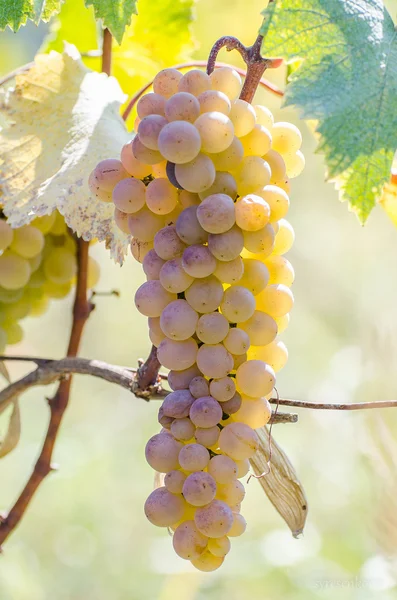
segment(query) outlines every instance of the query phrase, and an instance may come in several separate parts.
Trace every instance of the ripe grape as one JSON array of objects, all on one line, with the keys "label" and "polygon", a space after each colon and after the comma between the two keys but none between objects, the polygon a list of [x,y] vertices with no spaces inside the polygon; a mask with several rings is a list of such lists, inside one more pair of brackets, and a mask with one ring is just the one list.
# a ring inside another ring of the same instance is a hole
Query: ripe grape
[{"label": "ripe grape", "polygon": [[168,433],[159,433],[150,438],[145,447],[145,456],[147,461],[154,470],[165,473],[173,469],[178,468],[179,464],[178,459],[179,453],[182,447],[183,447],[181,443],[175,440],[173,436]]},{"label": "ripe grape", "polygon": [[212,476],[206,472],[198,471],[200,472],[193,473],[188,476],[184,483],[182,492],[185,499],[188,503],[194,506],[204,506],[211,502],[215,497],[217,489],[216,483]]},{"label": "ripe grape", "polygon": [[147,176],[151,174],[152,170],[151,165],[147,165],[137,160],[133,154],[132,149],[132,143],[130,142],[123,146],[120,157],[123,166],[127,173],[132,176],[138,179],[142,179]]},{"label": "ripe grape", "polygon": [[205,73],[197,69],[194,69],[184,74],[180,80],[178,86],[179,92],[187,92],[193,94],[194,96],[198,96],[204,92],[211,89],[211,81],[209,76]]},{"label": "ripe grape", "polygon": [[217,557],[223,557],[227,555],[231,549],[231,545],[230,541],[227,536],[225,536],[218,538],[210,538],[208,541],[208,549],[211,554]]},{"label": "ripe grape", "polygon": [[215,270],[213,274],[222,282],[231,284],[235,283],[239,281],[243,275],[244,269],[244,264],[242,259],[239,255],[236,258],[230,261],[217,261]]},{"label": "ripe grape", "polygon": [[233,285],[226,290],[220,307],[222,313],[231,323],[237,323],[245,321],[251,317],[255,310],[255,299],[252,293],[244,287],[240,285]]},{"label": "ripe grape", "polygon": [[203,92],[199,95],[197,99],[199,103],[200,112],[205,113],[214,111],[222,113],[226,115],[230,114],[231,107],[231,103],[227,95],[220,91],[214,90],[208,90]]},{"label": "ripe grape", "polygon": [[111,192],[117,183],[124,178],[128,177],[128,174],[120,160],[116,159],[106,159],[98,163],[93,172],[93,179],[101,190],[108,192]]},{"label": "ripe grape", "polygon": [[135,237],[136,237],[142,241],[153,241],[156,234],[164,225],[164,216],[160,215],[156,215],[145,206],[142,209],[128,216],[128,224],[129,232]]},{"label": "ripe grape", "polygon": [[224,536],[228,533],[233,523],[233,514],[229,506],[225,502],[218,500],[214,500],[205,506],[198,508],[195,514],[195,523],[199,531],[208,537],[217,538]]},{"label": "ripe grape", "polygon": [[[289,261],[283,256],[278,255],[274,255],[267,258],[265,262],[268,269],[269,275],[269,284],[283,284],[290,287],[294,281],[295,275],[293,267]],[[216,271],[214,273],[216,276]]]},{"label": "ripe grape", "polygon": [[25,226],[15,229],[13,233],[13,238],[10,245],[10,249],[21,257],[28,259],[32,258],[40,254],[44,247],[44,236],[40,230],[29,225],[25,225]]},{"label": "ripe grape", "polygon": [[274,249],[275,243],[275,233],[272,225],[268,224],[258,231],[243,231],[243,242],[246,249],[253,254],[259,254],[264,257],[269,256]]},{"label": "ripe grape", "polygon": [[232,398],[236,392],[236,388],[235,383],[233,378],[229,377],[224,377],[219,379],[213,379],[210,383],[210,393],[212,397],[219,402],[226,402]]},{"label": "ripe grape", "polygon": [[149,280],[141,285],[138,289],[135,295],[135,305],[140,313],[148,317],[160,317],[162,310],[171,302],[177,299],[176,294],[173,294],[164,289],[160,282],[157,280]]},{"label": "ripe grape", "polygon": [[153,89],[155,93],[160,95],[166,98],[170,97],[178,91],[178,85],[183,76],[177,69],[171,68],[167,68],[160,71],[155,77],[153,81]]},{"label": "ripe grape", "polygon": [[289,313],[293,306],[294,300],[291,290],[286,286],[282,284],[273,284],[264,289],[256,298],[257,306],[260,310],[265,312],[273,317],[281,317]]},{"label": "ripe grape", "polygon": [[305,160],[304,156],[300,150],[295,153],[291,154],[289,153],[284,155],[284,159],[286,166],[287,173],[289,178],[294,178],[300,175],[303,170],[305,166]]},{"label": "ripe grape", "polygon": [[119,181],[113,190],[112,197],[114,203],[118,210],[128,214],[135,213],[144,207],[146,199],[146,187],[141,180],[130,177]]},{"label": "ripe grape", "polygon": [[234,171],[239,166],[243,159],[244,155],[244,150],[241,141],[235,136],[233,140],[227,149],[222,152],[218,153],[211,154],[211,158],[214,164],[217,171]]},{"label": "ripe grape", "polygon": [[199,557],[191,561],[192,565],[197,569],[204,572],[210,572],[215,570],[219,568],[222,564],[224,560],[224,557],[214,556],[209,550],[205,550]]},{"label": "ripe grape", "polygon": [[183,484],[186,479],[186,475],[182,471],[178,470],[171,470],[165,475],[164,480],[164,485],[171,493],[176,494],[182,494]]},{"label": "ripe grape", "polygon": [[210,158],[204,154],[200,153],[192,160],[183,164],[176,164],[175,169],[175,175],[177,180],[184,190],[191,192],[198,193],[202,192],[209,188],[214,182],[216,173],[214,164]]},{"label": "ripe grape", "polygon": [[195,377],[201,375],[200,371],[195,363],[194,365],[186,369],[180,370],[171,370],[168,375],[168,383],[171,389],[175,391],[178,390],[188,389],[190,381]]},{"label": "ripe grape", "polygon": [[114,220],[118,228],[129,236],[130,232],[128,220],[128,214],[121,211],[116,207],[115,206],[114,213]]},{"label": "ripe grape", "polygon": [[224,194],[217,193],[206,197],[197,208],[197,219],[204,230],[213,234],[218,234],[227,232],[235,224],[235,208],[234,203],[231,197]]},{"label": "ripe grape", "polygon": [[[132,152],[135,158],[139,161],[146,164],[153,165],[161,162],[163,158],[159,151],[151,149],[144,144],[137,134],[132,141]],[[163,126],[162,132],[165,128]]]},{"label": "ripe grape", "polygon": [[143,118],[139,124],[138,131],[139,138],[142,143],[148,148],[152,150],[158,150],[158,138],[161,130],[168,122],[166,118],[160,115],[153,114]]},{"label": "ripe grape", "polygon": [[256,309],[251,318],[246,321],[239,324],[240,328],[248,334],[250,342],[252,346],[264,346],[271,343],[277,335],[278,329],[276,321],[268,313]]},{"label": "ripe grape", "polygon": [[240,76],[237,71],[229,67],[220,67],[222,68],[217,68],[211,73],[210,77],[212,88],[223,93],[232,101],[236,100],[240,94],[242,82]]},{"label": "ripe grape", "polygon": [[225,347],[230,353],[234,355],[238,355],[243,354],[247,352],[250,346],[250,339],[247,333],[242,329],[238,327],[234,327],[229,329],[227,336],[224,338],[223,343]]},{"label": "ripe grape", "polygon": [[245,494],[245,490],[244,486],[241,482],[237,480],[233,480],[232,482],[218,486],[217,493],[216,495],[217,499],[222,500],[230,506],[232,506],[241,503],[244,498]]},{"label": "ripe grape", "polygon": [[234,126],[235,134],[237,136],[240,138],[247,135],[252,131],[255,126],[256,122],[256,118],[255,111],[251,104],[243,100],[239,99],[233,103],[230,114],[230,118]]},{"label": "ripe grape", "polygon": [[199,560],[205,550],[208,541],[207,537],[200,533],[193,520],[185,521],[178,526],[175,531],[172,540],[173,546],[175,551],[181,558],[191,560]]},{"label": "ripe grape", "polygon": [[271,416],[271,408],[269,403],[265,398],[251,399],[246,400],[243,396],[241,407],[237,412],[233,414],[233,421],[243,423],[249,426],[253,429],[257,429],[264,426],[268,423]]},{"label": "ripe grape", "polygon": [[171,424],[170,430],[172,435],[176,440],[187,441],[191,439],[194,435],[195,429],[194,425],[189,418],[182,418],[178,419],[175,419]]},{"label": "ripe grape", "polygon": [[166,338],[160,343],[160,344],[157,350],[157,355],[160,363],[169,369],[180,370],[188,369],[189,367],[193,366],[196,361],[198,347],[194,339],[190,338],[182,341],[178,341]]},{"label": "ripe grape", "polygon": [[248,459],[242,459],[244,460],[236,461],[238,471],[237,476],[238,480],[239,479],[243,477],[249,472],[250,468],[250,463]]},{"label": "ripe grape", "polygon": [[184,269],[182,265],[182,257],[177,257],[164,263],[163,260],[158,276],[163,287],[170,292],[177,294],[183,292],[193,283],[194,279]]},{"label": "ripe grape", "polygon": [[220,434],[220,430],[218,426],[214,426],[209,428],[205,428],[197,427],[194,436],[197,442],[205,447],[210,448],[216,445]]},{"label": "ripe grape", "polygon": [[199,349],[197,353],[197,364],[201,372],[208,378],[221,378],[226,376],[233,369],[233,360],[230,354],[222,344],[209,345],[203,344]]},{"label": "ripe grape", "polygon": [[202,278],[194,281],[190,287],[185,292],[185,297],[189,304],[199,313],[210,313],[216,310],[220,304],[224,293],[222,285],[214,276],[211,276],[206,278]]},{"label": "ripe grape", "polygon": [[194,335],[198,320],[198,314],[185,300],[177,299],[166,306],[161,313],[160,322],[161,328],[168,338],[176,340],[185,340]]},{"label": "ripe grape", "polygon": [[217,171],[213,184],[207,189],[199,194],[200,199],[203,200],[209,196],[216,194],[225,194],[235,200],[237,193],[237,185],[235,180],[233,176],[229,173],[222,171]]},{"label": "ripe grape", "polygon": [[180,92],[175,94],[167,100],[165,107],[165,114],[169,122],[170,121],[188,121],[193,124],[200,114],[200,104],[198,99],[193,94],[185,92]]},{"label": "ripe grape", "polygon": [[275,383],[275,374],[272,368],[261,360],[249,360],[238,367],[236,374],[236,384],[239,390],[245,395],[253,398],[257,398],[265,396],[271,392]]},{"label": "ripe grape", "polygon": [[139,118],[143,119],[145,117],[152,114],[165,115],[165,105],[166,101],[164,97],[157,93],[148,93],[140,98],[137,104],[137,111]]},{"label": "ripe grape", "polygon": [[196,194],[192,192],[190,192],[186,190],[181,190],[179,198],[179,201],[181,205],[184,209],[189,207],[192,206],[200,204],[200,197]]},{"label": "ripe grape", "polygon": [[190,409],[189,417],[196,427],[209,428],[218,424],[222,418],[222,410],[218,402],[210,396],[202,397],[195,400]]},{"label": "ripe grape", "polygon": [[200,278],[205,278],[209,276],[214,272],[216,265],[216,261],[209,248],[206,246],[195,244],[190,246],[189,246],[184,250],[182,258],[182,265],[184,269],[191,277]]},{"label": "ripe grape", "polygon": [[191,472],[200,471],[206,468],[210,459],[210,456],[208,450],[199,444],[194,443],[188,444],[182,447],[179,453],[179,463],[182,468],[183,469]]},{"label": "ripe grape", "polygon": [[149,332],[149,336],[153,344],[157,347],[164,338],[166,337],[165,334],[161,328],[160,323],[160,317],[149,317],[148,320]]},{"label": "ripe grape", "polygon": [[242,229],[246,231],[257,231],[263,228],[269,222],[271,209],[269,205],[261,196],[254,194],[249,194],[239,198],[236,202],[235,207],[236,224]]},{"label": "ripe grape", "polygon": [[146,202],[149,209],[156,214],[166,215],[172,212],[176,207],[178,200],[178,194],[176,188],[165,178],[158,178],[150,182],[146,189]]},{"label": "ripe grape", "polygon": [[[160,278],[160,272],[162,268],[165,263],[165,261],[158,256],[154,248],[151,248],[144,258],[142,263],[144,271],[147,277],[147,280],[156,280]],[[175,291],[173,290],[167,290],[170,291]]]},{"label": "ripe grape", "polygon": [[260,196],[265,200],[268,205],[270,209],[270,222],[273,223],[284,217],[287,213],[289,209],[290,204],[288,194],[284,190],[279,187],[275,185],[267,185],[256,192]]},{"label": "ripe grape", "polygon": [[189,386],[189,390],[194,398],[198,398],[209,395],[209,388],[208,381],[204,377],[200,376],[196,376],[190,381]]},{"label": "ripe grape", "polygon": [[[76,259],[74,254],[63,248],[54,248],[49,256],[44,260],[44,269],[45,277],[55,284],[64,284],[69,282],[75,275],[77,270]],[[0,279],[0,283],[3,287],[7,287]]]},{"label": "ripe grape", "polygon": [[219,439],[219,444],[221,451],[234,460],[240,460],[253,457],[259,446],[258,436],[253,429],[242,423],[230,423],[222,429]]},{"label": "ripe grape", "polygon": [[277,255],[282,255],[289,251],[293,244],[295,237],[294,231],[292,227],[289,222],[282,218],[279,222],[279,229],[276,236],[275,241],[273,252]]},{"label": "ripe grape", "polygon": [[254,295],[259,294],[267,285],[269,281],[269,272],[267,266],[262,261],[248,258],[243,258],[244,268],[244,273],[238,284],[246,288]]},{"label": "ripe grape", "polygon": [[302,143],[302,137],[298,128],[294,124],[283,122],[278,122],[273,125],[272,132],[272,149],[278,152],[282,155],[298,151]]},{"label": "ripe grape", "polygon": [[274,119],[272,114],[270,110],[266,107],[261,105],[254,105],[253,107],[255,112],[256,118],[256,122],[261,125],[265,127],[270,131],[271,131],[274,123]]},{"label": "ripe grape", "polygon": [[182,255],[186,247],[179,237],[174,226],[168,226],[159,230],[154,237],[154,249],[161,258],[166,261],[170,260]]},{"label": "ripe grape", "polygon": [[198,206],[194,205],[186,208],[180,213],[176,223],[176,230],[180,239],[186,244],[190,245],[201,244],[207,242],[208,234],[202,227],[197,217],[197,212]]},{"label": "ripe grape", "polygon": [[172,417],[176,419],[181,419],[185,418],[189,416],[190,408],[195,400],[188,390],[183,389],[181,390],[176,390],[171,393],[167,395],[162,405],[163,412],[165,416]]},{"label": "ripe grape", "polygon": [[209,344],[216,344],[222,342],[228,334],[229,330],[229,322],[223,315],[218,312],[213,312],[204,314],[198,319],[196,330],[197,337],[203,342]]},{"label": "ripe grape", "polygon": [[[158,148],[164,158],[178,165],[192,161],[199,154],[201,145],[200,135],[194,125],[185,121],[180,120],[178,121],[173,121],[164,126],[161,131],[158,138]],[[177,180],[183,185],[183,184],[176,173]]]},{"label": "ripe grape", "polygon": [[201,114],[196,120],[194,124],[201,138],[201,147],[205,152],[214,153],[222,152],[228,148],[232,142],[234,137],[234,129],[232,121],[224,113],[213,111]]},{"label": "ripe grape", "polygon": [[213,256],[220,261],[231,261],[237,258],[240,254],[244,246],[244,237],[240,228],[234,226],[224,233],[216,234],[209,234],[208,239],[208,247]]},{"label": "ripe grape", "polygon": [[160,527],[168,527],[181,519],[183,515],[185,507],[185,503],[182,496],[178,496],[171,493],[164,487],[161,487],[154,490],[149,496],[145,503],[144,511],[147,518],[153,524]]},{"label": "ripe grape", "polygon": [[268,152],[271,149],[272,137],[268,129],[262,125],[256,124],[252,130],[247,134],[239,138],[243,146],[245,156],[251,156],[255,155],[262,156]]}]

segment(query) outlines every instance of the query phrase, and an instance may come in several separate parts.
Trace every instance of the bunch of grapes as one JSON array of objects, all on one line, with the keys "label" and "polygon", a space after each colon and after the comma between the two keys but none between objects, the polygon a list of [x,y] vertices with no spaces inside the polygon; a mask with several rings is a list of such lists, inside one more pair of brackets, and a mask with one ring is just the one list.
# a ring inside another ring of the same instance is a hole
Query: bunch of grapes
[{"label": "bunch of grapes", "polygon": [[[6,346],[19,343],[23,338],[23,330],[19,322],[27,316],[40,316],[46,311],[50,299],[63,298],[69,294],[76,275],[76,243],[59,212],[55,210],[52,214],[34,219],[31,224],[13,230],[2,215],[0,219],[0,352],[4,352]],[[99,279],[99,264],[90,257],[89,262],[89,286],[93,287]]]},{"label": "bunch of grapes", "polygon": [[289,123],[274,123],[272,113],[264,106],[252,105],[239,98],[242,83],[237,71],[226,67],[215,70],[210,76],[196,69],[183,75],[175,69],[162,70],[155,78],[152,92],[139,99],[136,137],[122,149],[120,159],[103,160],[90,175],[90,188],[101,200],[115,202],[115,220],[121,229],[132,236],[131,248],[133,256],[142,263],[147,280],[136,292],[135,301],[138,310],[148,318],[149,334],[161,364],[169,370],[168,380],[171,391],[159,409],[159,422],[164,428],[147,442],[146,459],[153,469],[164,474],[164,485],[154,490],[145,503],[145,515],[155,525],[172,529],[174,551],[202,571],[218,569],[230,549],[230,539],[243,533],[247,524],[240,510],[245,491],[240,479],[249,472],[249,460],[259,448],[256,429],[265,425],[272,415],[269,402],[276,380],[275,373],[285,365],[289,353],[277,336],[287,326],[294,299],[290,289],[295,271],[284,256],[295,239],[293,229],[285,219],[289,206],[289,178],[297,176],[304,166],[299,129]]}]

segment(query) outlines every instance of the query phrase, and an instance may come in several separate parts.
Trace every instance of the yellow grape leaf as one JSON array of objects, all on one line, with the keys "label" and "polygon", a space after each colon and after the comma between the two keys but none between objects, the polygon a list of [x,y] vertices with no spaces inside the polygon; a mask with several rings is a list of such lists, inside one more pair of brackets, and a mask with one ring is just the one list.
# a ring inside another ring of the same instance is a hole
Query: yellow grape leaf
[{"label": "yellow grape leaf", "polygon": [[379,205],[383,208],[388,216],[397,228],[397,169],[392,171],[390,180],[388,183],[384,184],[380,198],[378,200]]},{"label": "yellow grape leaf", "polygon": [[[55,50],[62,53],[64,46],[64,41],[74,45],[83,53],[98,49],[98,35],[93,6],[85,7],[85,0],[68,0],[62,4],[61,12],[51,21],[49,33],[45,39],[43,44],[42,51],[46,51]],[[92,66],[89,60],[83,59],[87,66]]]},{"label": "yellow grape leaf", "polygon": [[125,97],[116,79],[90,70],[84,66],[75,47],[68,45],[62,55],[53,51],[47,55],[38,55],[33,66],[27,71],[16,77],[15,86],[8,94],[0,108],[0,114],[6,118],[7,124],[0,132],[0,182],[3,194],[2,199],[3,209],[12,227],[19,227],[30,222],[37,216],[48,214],[57,209],[64,215],[66,223],[80,236],[87,240],[94,238],[105,241],[115,259],[121,264],[130,238],[118,229],[113,218],[113,206],[91,197],[87,182],[89,174],[100,160],[112,157],[118,157],[122,146],[130,137],[119,114],[120,106]]},{"label": "yellow grape leaf", "polygon": [[[8,423],[6,432],[4,438],[0,440],[0,458],[4,457],[12,451],[18,444],[20,439],[21,429],[21,425],[20,412],[18,398],[16,398],[11,405],[13,405],[11,414]],[[0,412],[3,412],[4,408]]]}]

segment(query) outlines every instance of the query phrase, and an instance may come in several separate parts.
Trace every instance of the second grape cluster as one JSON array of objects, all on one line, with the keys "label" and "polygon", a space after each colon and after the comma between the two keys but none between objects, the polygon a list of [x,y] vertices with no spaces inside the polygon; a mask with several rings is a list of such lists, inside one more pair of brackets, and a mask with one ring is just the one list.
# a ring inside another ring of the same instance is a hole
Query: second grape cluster
[{"label": "second grape cluster", "polygon": [[158,361],[169,370],[168,381],[172,392],[166,397],[158,413],[162,431],[151,438],[146,447],[147,462],[157,471],[164,474],[164,485],[152,491],[145,505],[146,516],[153,524],[172,529],[174,551],[202,571],[218,569],[230,549],[230,539],[243,533],[247,524],[240,511],[245,492],[241,479],[249,471],[249,460],[258,449],[257,430],[271,419],[270,402],[278,371],[285,365],[289,353],[277,336],[287,325],[294,298],[290,290],[295,272],[284,255],[293,244],[294,231],[285,218],[289,208],[289,178],[297,176],[304,166],[299,129],[288,123],[274,123],[272,114],[265,106],[252,105],[239,98],[242,81],[235,69],[217,68],[210,76],[197,69],[183,75],[175,69],[162,70],[155,78],[152,91],[141,98],[137,106],[136,137],[122,149],[120,159],[103,160],[90,175],[89,188],[98,198],[115,203],[115,220],[122,230],[132,235],[131,251],[142,264],[147,280],[136,292],[136,308],[148,318],[150,339],[157,348]]}]

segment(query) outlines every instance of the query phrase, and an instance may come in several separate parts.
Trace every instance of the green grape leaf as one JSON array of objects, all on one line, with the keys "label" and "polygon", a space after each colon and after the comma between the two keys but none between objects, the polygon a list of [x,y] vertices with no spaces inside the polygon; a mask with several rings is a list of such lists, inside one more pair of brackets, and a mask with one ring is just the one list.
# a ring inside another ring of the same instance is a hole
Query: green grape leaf
[{"label": "green grape leaf", "polygon": [[93,72],[83,65],[79,54],[74,46],[68,46],[62,55],[53,51],[46,55],[37,55],[33,66],[16,77],[14,88],[9,89],[6,95],[0,98],[0,115],[7,123],[0,132],[0,183],[2,190],[2,206],[11,226],[19,227],[32,221],[34,217],[50,213],[57,208],[64,217],[67,224],[80,236],[87,240],[95,238],[105,241],[115,259],[121,263],[126,252],[130,237],[122,233],[113,220],[113,204],[102,202],[91,196],[87,183],[89,174],[99,161],[111,157],[118,158],[122,145],[131,138],[119,113],[121,103],[126,99],[116,79],[105,74]]},{"label": "green grape leaf", "polygon": [[85,0],[86,5],[87,7],[93,5],[96,19],[102,19],[104,26],[108,28],[118,43],[121,44],[126,27],[131,24],[131,17],[133,14],[137,14],[136,4],[136,0]]},{"label": "green grape leaf", "polygon": [[3,0],[0,9],[0,29],[2,30],[9,26],[15,33],[20,27],[26,23],[28,19],[37,24],[41,20],[46,22],[55,14],[60,11],[61,5],[61,0]]},{"label": "green grape leaf", "polygon": [[296,105],[304,118],[315,122],[319,141],[318,150],[325,154],[329,178],[335,181],[342,200],[347,200],[362,222],[366,220],[380,194],[382,186],[389,177],[393,156],[397,146],[397,32],[393,22],[381,0],[278,0],[267,8],[261,32],[264,36],[263,54],[269,56],[283,56],[289,61],[301,60],[302,64],[291,76],[286,93],[286,105]]}]

